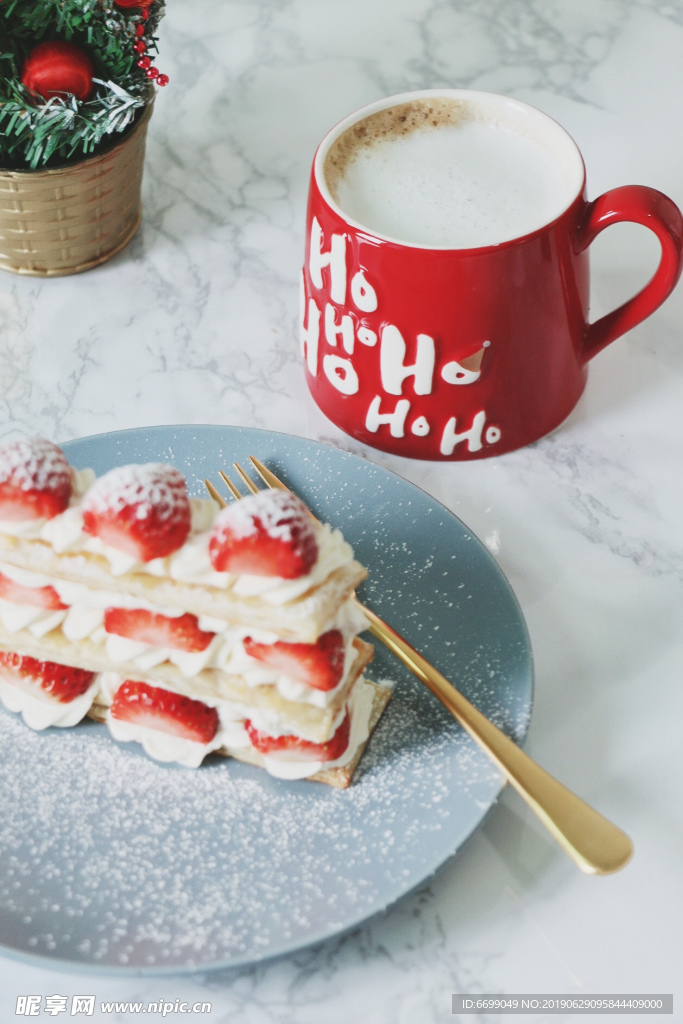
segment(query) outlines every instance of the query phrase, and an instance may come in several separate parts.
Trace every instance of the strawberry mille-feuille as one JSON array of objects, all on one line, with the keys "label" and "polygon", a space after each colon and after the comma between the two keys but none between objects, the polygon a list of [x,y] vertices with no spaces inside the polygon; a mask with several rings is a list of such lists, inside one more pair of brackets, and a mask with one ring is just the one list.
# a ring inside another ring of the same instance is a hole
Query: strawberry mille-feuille
[{"label": "strawberry mille-feuille", "polygon": [[74,471],[57,445],[39,438],[0,445],[0,701],[34,729],[74,725],[86,715],[105,722],[116,741],[139,741],[150,757],[197,767],[209,751],[257,764],[282,779],[308,778],[345,788],[391,693],[362,676],[373,649],[357,636],[368,624],[355,607],[354,589],[367,575],[339,531],[315,522],[299,499],[287,492],[265,490],[219,510],[211,500],[189,499],[183,475],[172,466],[157,463],[119,467],[96,479],[92,470]]}]

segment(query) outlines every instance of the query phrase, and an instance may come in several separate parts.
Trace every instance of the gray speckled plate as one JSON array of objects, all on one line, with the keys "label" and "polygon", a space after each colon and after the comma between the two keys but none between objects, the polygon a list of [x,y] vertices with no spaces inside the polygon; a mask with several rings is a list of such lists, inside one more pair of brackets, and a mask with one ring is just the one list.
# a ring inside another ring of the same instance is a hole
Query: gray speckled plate
[{"label": "gray speckled plate", "polygon": [[[115,745],[103,726],[88,722],[74,729],[33,733],[14,715],[0,712],[0,945],[7,954],[99,973],[158,973],[244,965],[296,950],[354,927],[416,887],[454,854],[480,823],[502,789],[501,777],[439,704],[386,650],[379,648],[369,677],[396,680],[395,693],[349,790],[340,791],[318,784],[280,782],[249,766],[212,757],[197,771],[157,765],[132,745]],[[418,488],[360,458],[314,442],[259,430],[214,426],[181,426],[130,430],[81,439],[63,446],[73,464],[101,472],[129,462],[169,461],[186,473],[191,492],[202,495],[204,478],[255,453],[303,497],[319,517],[339,526],[371,574],[359,596],[409,639],[485,713],[521,742],[528,726],[532,694],[532,659],[525,623],[509,584],[487,551],[457,518]]]}]

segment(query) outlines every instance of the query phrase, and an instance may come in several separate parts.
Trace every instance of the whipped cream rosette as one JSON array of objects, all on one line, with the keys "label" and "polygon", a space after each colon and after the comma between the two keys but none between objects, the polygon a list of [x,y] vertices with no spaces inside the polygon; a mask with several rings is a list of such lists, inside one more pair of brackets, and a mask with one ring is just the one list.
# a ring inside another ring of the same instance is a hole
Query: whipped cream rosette
[{"label": "whipped cream rosette", "polygon": [[314,521],[298,498],[284,491],[262,491],[219,511],[211,500],[189,499],[184,478],[175,467],[157,463],[119,467],[97,479],[91,470],[73,470],[59,448],[42,438],[0,445],[0,701],[34,728],[74,725],[86,715],[106,722],[115,740],[140,742],[152,758],[195,766],[213,751],[254,763],[283,778],[312,778],[345,787],[390,694],[362,675],[374,652],[358,635],[368,624],[353,602],[354,589],[367,575],[339,531]]}]

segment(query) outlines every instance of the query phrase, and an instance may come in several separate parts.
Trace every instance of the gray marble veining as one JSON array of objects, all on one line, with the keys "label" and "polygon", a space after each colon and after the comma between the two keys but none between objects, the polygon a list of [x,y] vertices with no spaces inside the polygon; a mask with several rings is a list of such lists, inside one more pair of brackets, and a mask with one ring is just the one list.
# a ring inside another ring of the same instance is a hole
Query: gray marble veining
[{"label": "gray marble veining", "polygon": [[[539,686],[528,748],[532,755],[634,835],[637,856],[626,871],[607,880],[581,877],[508,792],[464,850],[423,889],[349,936],[256,968],[173,979],[88,978],[0,960],[2,1019],[13,1017],[17,994],[97,992],[97,1000],[210,1000],[212,1012],[184,1018],[248,1024],[415,1024],[451,1021],[450,992],[673,992],[680,965],[681,698],[681,576],[683,298],[680,289],[657,314],[594,360],[586,393],[567,422],[543,442],[500,459],[440,467],[363,450],[324,419],[308,397],[300,365],[297,296],[309,168],[317,142],[331,125],[355,108],[391,92],[445,85],[510,93],[547,111],[567,128],[585,153],[590,193],[636,181],[658,187],[683,206],[683,63],[683,8],[660,0],[398,0],[390,5],[377,0],[204,0],[169,0],[160,48],[171,83],[157,99],[148,142],[142,229],[129,248],[108,265],[79,277],[40,281],[3,276],[0,282],[0,438],[40,432],[58,441],[124,427],[187,422],[258,426],[333,442],[398,472],[436,496],[486,542],[515,588],[531,631]],[[657,247],[642,229],[618,227],[594,245],[594,311],[597,316],[642,286],[656,262]],[[146,1020],[141,1012],[100,1013],[94,1020]]]}]

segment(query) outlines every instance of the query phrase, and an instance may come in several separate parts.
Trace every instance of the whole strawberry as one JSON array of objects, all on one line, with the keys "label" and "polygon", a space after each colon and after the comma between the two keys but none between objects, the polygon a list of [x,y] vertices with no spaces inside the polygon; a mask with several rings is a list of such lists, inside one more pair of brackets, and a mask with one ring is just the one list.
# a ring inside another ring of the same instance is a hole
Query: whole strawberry
[{"label": "whole strawberry", "polygon": [[49,519],[64,511],[68,506],[72,492],[71,472],[65,455],[58,446],[42,437],[10,441],[0,446],[0,520],[11,521],[23,521],[44,518]]},{"label": "whole strawberry", "polygon": [[86,533],[99,538],[107,545],[132,555],[143,562],[170,555],[184,544],[191,527],[191,510],[185,480],[180,472],[172,466],[159,463],[130,465],[114,469],[100,477],[87,492],[82,504],[83,528]]},{"label": "whole strawberry", "polygon": [[209,552],[212,564],[217,571],[294,579],[308,574],[317,560],[319,552],[316,531],[312,518],[301,501],[289,492],[274,490],[265,490],[249,496],[223,509],[217,517],[209,545]]}]

